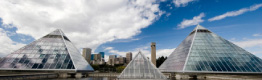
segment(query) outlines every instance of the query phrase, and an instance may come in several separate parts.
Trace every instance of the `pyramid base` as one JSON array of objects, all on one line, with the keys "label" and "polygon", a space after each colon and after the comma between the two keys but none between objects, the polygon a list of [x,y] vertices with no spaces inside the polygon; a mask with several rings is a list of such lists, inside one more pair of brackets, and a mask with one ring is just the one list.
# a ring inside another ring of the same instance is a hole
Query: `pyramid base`
[{"label": "pyramid base", "polygon": [[178,72],[166,73],[166,72],[163,74],[169,74],[168,78],[173,80],[174,79],[178,80],[183,79],[187,80],[190,79],[201,79],[199,80],[206,79],[214,79],[212,78],[217,79],[233,79],[237,80],[246,78],[247,79],[251,79],[262,80],[262,73],[214,73],[208,72],[210,73],[204,72],[206,73],[201,72],[197,73],[198,72]]}]

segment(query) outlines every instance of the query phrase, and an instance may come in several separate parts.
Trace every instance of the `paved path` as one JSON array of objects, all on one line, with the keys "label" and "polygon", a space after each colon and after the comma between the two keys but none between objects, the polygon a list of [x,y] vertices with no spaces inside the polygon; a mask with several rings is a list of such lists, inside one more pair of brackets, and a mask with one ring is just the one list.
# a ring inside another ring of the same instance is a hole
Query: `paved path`
[{"label": "paved path", "polygon": [[17,74],[19,73],[15,74],[15,73],[10,74],[6,73],[8,74],[2,73],[0,75],[0,80],[20,80],[35,79],[44,79],[57,78],[58,76],[58,74],[54,73],[26,73],[20,74],[22,73]]}]

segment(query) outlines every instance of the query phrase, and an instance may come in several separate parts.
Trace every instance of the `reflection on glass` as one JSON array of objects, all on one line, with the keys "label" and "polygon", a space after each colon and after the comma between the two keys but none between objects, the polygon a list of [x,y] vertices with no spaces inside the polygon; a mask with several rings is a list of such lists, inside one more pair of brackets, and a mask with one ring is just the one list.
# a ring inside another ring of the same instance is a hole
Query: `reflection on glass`
[{"label": "reflection on glass", "polygon": [[[74,64],[78,65],[79,68],[77,69],[84,70],[93,70],[91,66],[84,60],[77,48],[76,49],[72,43],[71,43],[67,37],[65,38],[64,34],[59,30],[57,30],[45,36],[44,37],[33,42],[6,56],[0,63],[0,68],[7,68],[26,69],[75,69]],[[67,47],[72,48],[68,50],[66,49],[68,49]],[[74,63],[73,61],[74,59]]]},{"label": "reflection on glass", "polygon": [[199,71],[199,72],[203,71],[214,72],[262,72],[262,60],[254,55],[248,52],[234,44],[220,37],[206,29],[201,26],[197,26],[201,29],[195,28],[190,34],[176,49],[160,67],[161,70],[166,71],[177,72],[175,71],[188,72],[195,72]]},{"label": "reflection on glass", "polygon": [[156,66],[152,64],[140,51],[134,58],[126,67],[126,69],[124,69],[122,73],[118,76],[118,78],[123,79],[158,79],[156,80],[166,79],[166,77],[155,67]]}]

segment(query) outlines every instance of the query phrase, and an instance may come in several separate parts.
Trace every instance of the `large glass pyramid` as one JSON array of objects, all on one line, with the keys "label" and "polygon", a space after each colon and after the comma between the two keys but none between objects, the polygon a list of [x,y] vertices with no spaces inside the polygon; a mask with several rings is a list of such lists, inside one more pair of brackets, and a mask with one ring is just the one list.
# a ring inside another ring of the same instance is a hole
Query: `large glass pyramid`
[{"label": "large glass pyramid", "polygon": [[29,44],[10,54],[3,58],[1,62],[0,63],[0,69],[3,70],[55,70],[74,71],[93,71],[93,69],[86,60],[82,57],[80,52],[78,50],[72,43],[64,34],[60,29],[58,29],[37,40]]},{"label": "large glass pyramid", "polygon": [[175,50],[160,67],[161,72],[197,72],[218,73],[261,73],[262,71],[262,60],[254,55],[241,48],[234,44],[218,36],[212,32],[205,28],[199,25],[189,34],[189,35]]},{"label": "large glass pyramid", "polygon": [[166,77],[151,63],[140,51],[134,58],[126,67],[118,77],[120,79],[133,79],[131,80],[136,79],[154,79],[159,80],[166,79]]}]

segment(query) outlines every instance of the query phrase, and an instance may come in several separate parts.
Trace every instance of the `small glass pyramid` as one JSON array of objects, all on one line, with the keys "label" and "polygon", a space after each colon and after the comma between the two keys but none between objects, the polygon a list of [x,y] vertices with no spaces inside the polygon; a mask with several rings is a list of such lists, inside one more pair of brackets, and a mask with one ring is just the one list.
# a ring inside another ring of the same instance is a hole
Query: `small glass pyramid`
[{"label": "small glass pyramid", "polygon": [[93,71],[93,69],[86,60],[82,57],[80,52],[78,50],[72,43],[64,34],[60,29],[58,29],[37,40],[29,44],[10,54],[5,57],[4,57],[0,63],[0,69],[3,70],[56,70],[75,71]]},{"label": "small glass pyramid", "polygon": [[189,35],[175,50],[160,67],[159,69],[163,72],[191,72],[198,73],[196,72],[215,73],[261,73],[262,71],[262,60],[254,55],[241,48],[234,44],[218,36],[212,32],[202,26],[198,25]]},{"label": "small glass pyramid", "polygon": [[118,79],[133,79],[131,80],[136,79],[151,79],[160,80],[164,80],[167,78],[150,62],[140,51],[134,58],[126,67],[118,77]]}]

